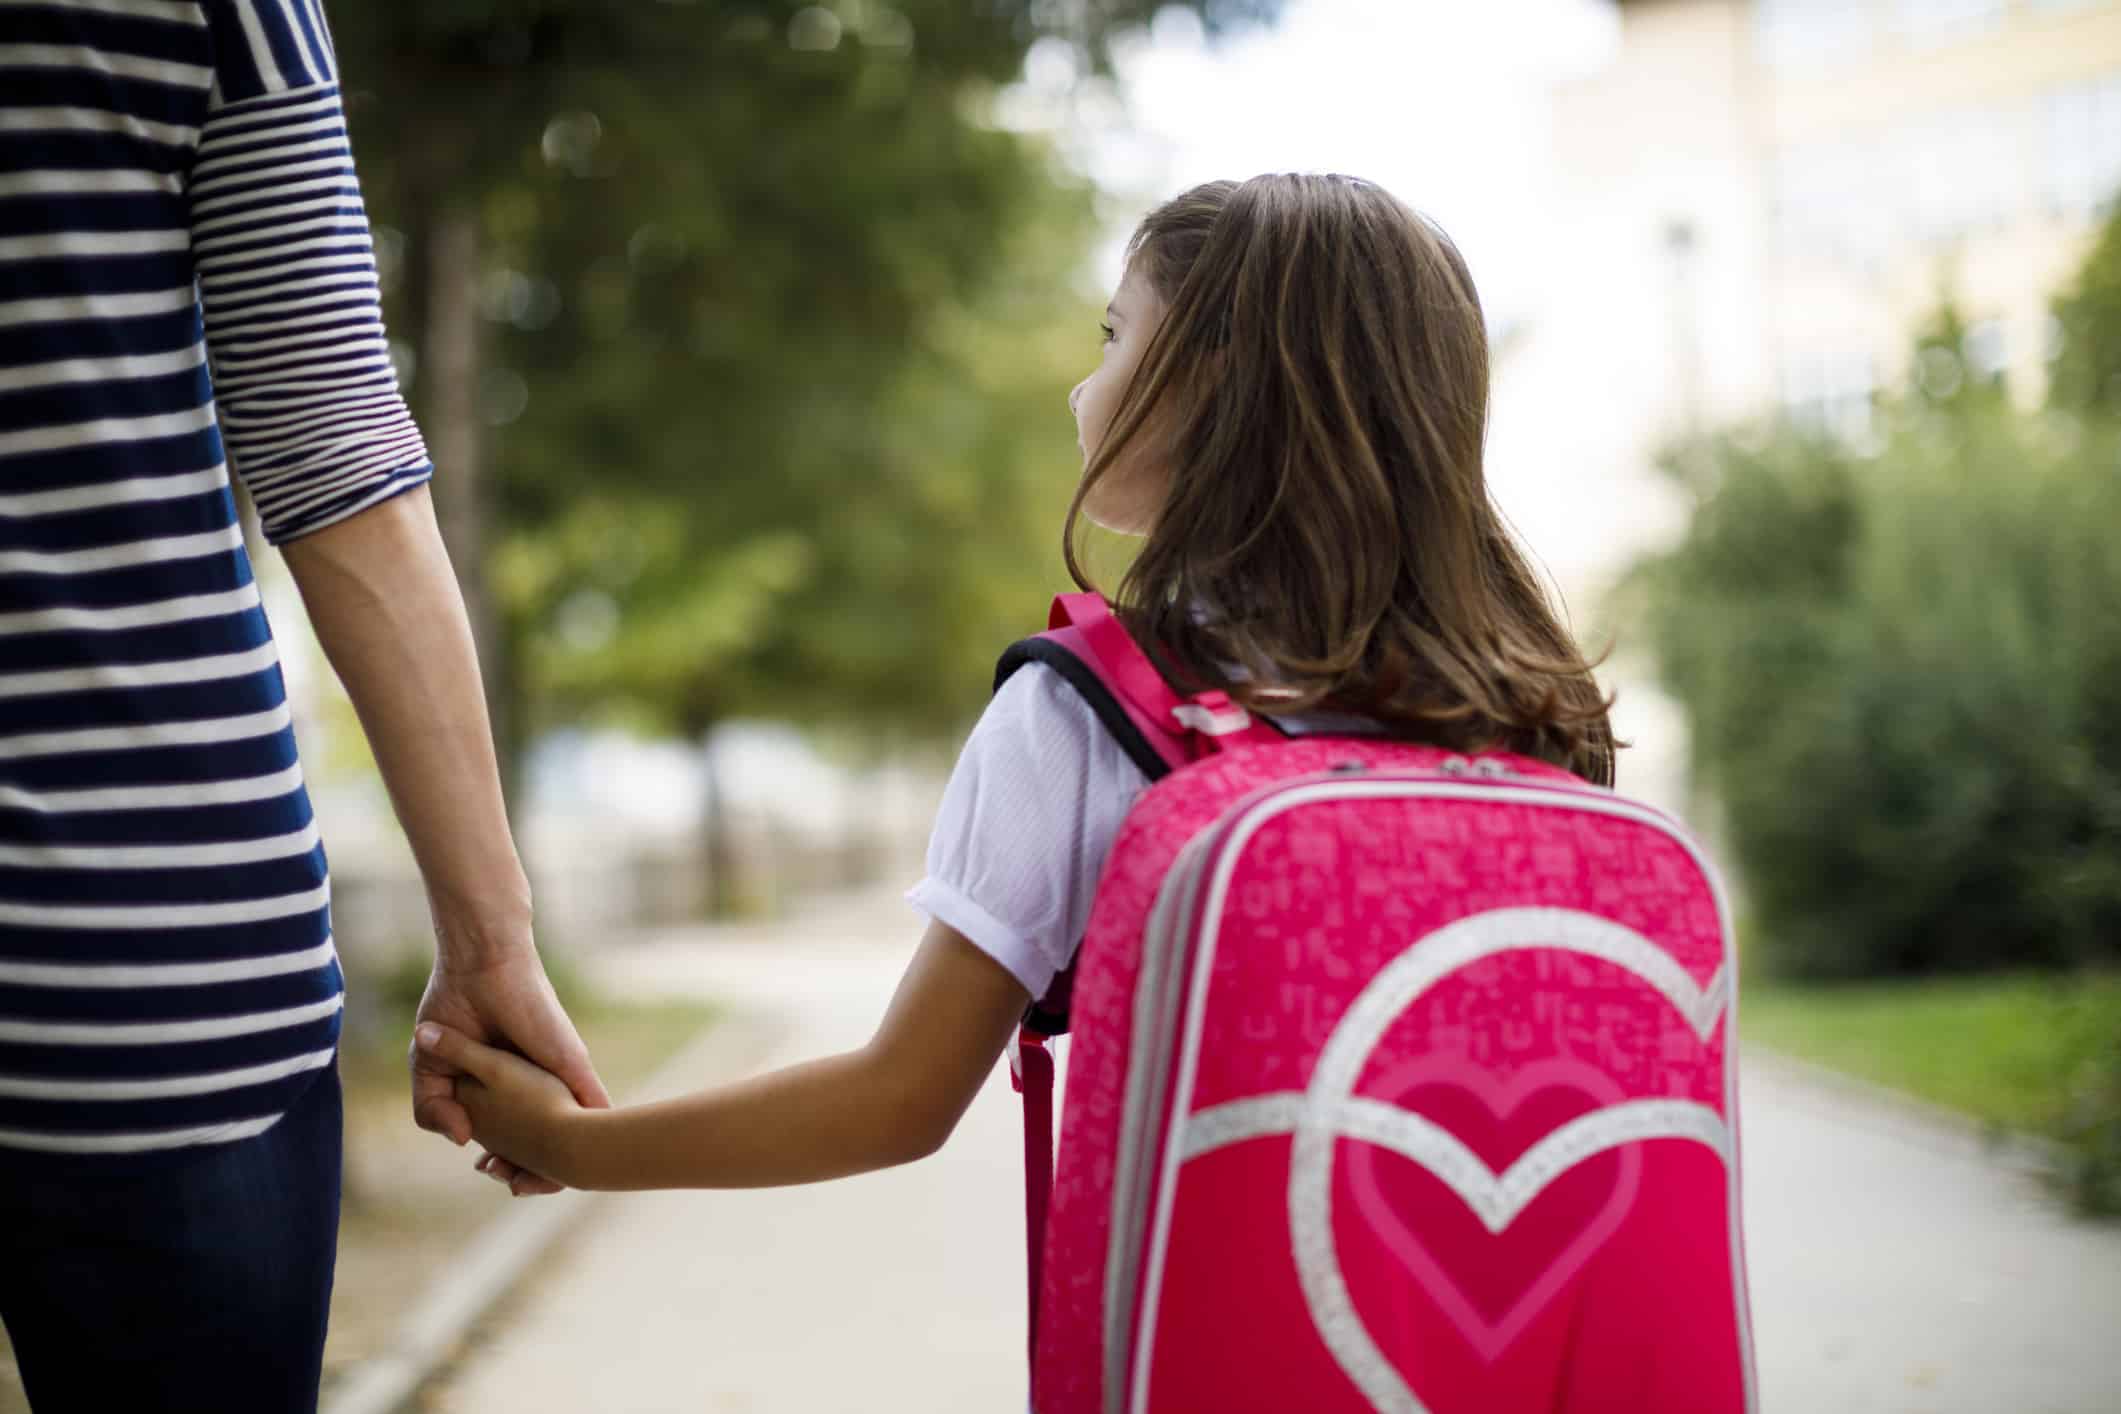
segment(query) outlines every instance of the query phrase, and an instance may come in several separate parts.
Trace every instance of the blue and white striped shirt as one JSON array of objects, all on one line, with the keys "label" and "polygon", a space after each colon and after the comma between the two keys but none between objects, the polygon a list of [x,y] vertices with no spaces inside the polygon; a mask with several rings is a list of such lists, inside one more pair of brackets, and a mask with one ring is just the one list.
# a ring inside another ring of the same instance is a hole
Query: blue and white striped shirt
[{"label": "blue and white striped shirt", "polygon": [[291,733],[284,684],[231,497],[230,466],[243,478],[275,543],[317,531],[426,481],[431,468],[388,361],[369,234],[349,150],[322,0],[0,0],[0,1156],[142,1157],[264,1131],[333,1060],[342,1004],[325,862]]}]

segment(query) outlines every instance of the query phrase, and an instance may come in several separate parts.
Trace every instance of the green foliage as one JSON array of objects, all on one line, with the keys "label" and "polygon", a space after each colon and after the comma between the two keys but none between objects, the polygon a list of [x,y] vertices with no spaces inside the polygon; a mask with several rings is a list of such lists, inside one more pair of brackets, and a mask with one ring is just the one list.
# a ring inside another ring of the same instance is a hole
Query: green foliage
[{"label": "green foliage", "polygon": [[[1087,197],[1046,177],[1038,216],[997,235],[991,275],[935,297],[903,331],[878,344],[851,337],[829,315],[815,321],[812,346],[799,324],[763,317],[725,359],[616,348],[589,389],[559,390],[510,438],[513,501],[499,583],[521,626],[524,667],[549,719],[619,711],[650,728],[693,733],[726,716],[756,714],[897,733],[947,734],[983,694],[998,647],[1036,625],[1060,578],[1059,523],[1079,467],[1065,394],[1094,356],[1096,313],[1072,278],[1091,230]],[[621,432],[593,413],[629,397],[609,380],[633,374],[657,390],[655,411]],[[583,465],[624,466],[583,493]],[[621,449],[599,451],[594,441],[608,432]]]},{"label": "green foliage", "polygon": [[[1151,18],[1163,0],[840,0],[828,6],[773,0],[376,0],[333,16],[371,209],[404,253],[391,294],[393,331],[416,346],[428,339],[430,237],[450,212],[472,212],[482,242],[492,418],[484,499],[494,523],[486,572],[505,619],[505,643],[483,645],[520,726],[618,714],[654,729],[695,733],[730,715],[763,714],[887,733],[946,734],[978,699],[997,648],[1035,622],[1060,576],[1057,521],[1077,469],[1064,398],[1095,354],[1093,303],[1078,286],[1097,231],[1091,199],[1039,140],[984,123],[987,99],[1042,38],[1072,43],[1090,71],[1106,65],[1113,38]],[[1280,0],[1187,0],[1212,29],[1268,17]]]},{"label": "green foliage", "polygon": [[1697,503],[1691,528],[1677,547],[1638,566],[1632,585],[1668,684],[1690,712],[1697,774],[1720,802],[1769,970],[1810,979],[2055,966],[2121,961],[2121,763],[2110,744],[2121,711],[2121,556],[2111,530],[2121,523],[2121,442],[2107,429],[2017,416],[1990,398],[1938,406],[1917,398],[1887,414],[1882,444],[1867,456],[1784,429],[1757,440],[1721,437],[1674,460]]},{"label": "green foliage", "polygon": [[2001,413],[2008,407],[2008,390],[2001,368],[1985,370],[1975,367],[1973,330],[1948,289],[1938,309],[1917,332],[1908,398],[1913,406],[1934,410],[1948,410],[1965,414],[1977,412]]},{"label": "green foliage", "polygon": [[[2050,370],[2050,410],[2036,416],[2014,411],[2000,382],[1973,376],[1964,324],[1949,303],[1918,337],[1908,393],[1881,413],[1880,436],[1861,448],[1780,426],[1721,435],[1673,454],[1669,465],[1696,503],[1690,528],[1676,547],[1638,563],[1626,586],[1671,689],[1689,711],[1697,776],[1719,802],[1758,933],[1748,960],[1787,980],[1905,979],[1879,985],[1755,991],[1747,1029],[1772,1043],[2062,1143],[2062,1181],[2081,1211],[2121,1213],[2121,1015],[2112,968],[2121,961],[2121,758],[2112,747],[2121,712],[2121,417],[2121,221],[2114,221],[2055,310],[2063,341]],[[1996,978],[1999,969],[2050,968],[2054,981]]]},{"label": "green foliage", "polygon": [[2104,1025],[2096,1041],[2070,1075],[2064,1091],[2066,1106],[2058,1134],[2065,1146],[2066,1158],[2061,1178],[2073,1203],[2083,1212],[2105,1216],[2121,1216],[2121,1005],[2108,1008]]},{"label": "green foliage", "polygon": [[2080,414],[2121,411],[2121,222],[2109,221],[2069,288],[2055,301],[2053,312],[2061,333],[2060,348],[2050,370],[2050,400],[2054,406]]}]

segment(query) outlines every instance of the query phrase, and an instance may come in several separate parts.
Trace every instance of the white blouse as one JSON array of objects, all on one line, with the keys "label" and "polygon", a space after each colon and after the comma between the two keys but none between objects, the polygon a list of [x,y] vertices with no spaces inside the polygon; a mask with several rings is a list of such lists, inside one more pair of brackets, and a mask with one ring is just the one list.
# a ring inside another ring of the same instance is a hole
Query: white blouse
[{"label": "white blouse", "polygon": [[1121,822],[1149,782],[1077,692],[1051,668],[1034,662],[1019,669],[993,697],[960,754],[945,791],[928,849],[925,879],[907,895],[912,905],[961,934],[996,960],[1037,999],[1072,961],[1089,919],[1093,897]]}]

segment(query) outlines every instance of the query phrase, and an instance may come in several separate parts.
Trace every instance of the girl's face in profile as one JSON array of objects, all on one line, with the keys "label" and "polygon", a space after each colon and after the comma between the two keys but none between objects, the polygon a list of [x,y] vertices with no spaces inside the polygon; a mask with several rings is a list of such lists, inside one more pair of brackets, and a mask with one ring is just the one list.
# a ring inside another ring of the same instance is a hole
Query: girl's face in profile
[{"label": "girl's face in profile", "polygon": [[[1078,424],[1078,438],[1086,468],[1099,450],[1122,398],[1166,312],[1165,301],[1131,267],[1107,306],[1102,361],[1070,394],[1070,405]],[[1169,462],[1157,453],[1153,422],[1137,432],[1124,457],[1109,468],[1085,500],[1084,512],[1098,525],[1124,534],[1147,534],[1164,500]]]}]

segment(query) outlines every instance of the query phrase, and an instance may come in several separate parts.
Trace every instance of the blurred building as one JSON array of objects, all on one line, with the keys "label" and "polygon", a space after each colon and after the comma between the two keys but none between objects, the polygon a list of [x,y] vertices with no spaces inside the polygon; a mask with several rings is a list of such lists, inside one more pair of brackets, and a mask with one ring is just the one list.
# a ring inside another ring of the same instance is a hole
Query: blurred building
[{"label": "blurred building", "polygon": [[[2121,4],[2113,0],[1617,0],[1619,38],[1603,66],[1553,92],[1554,200],[1545,286],[1536,314],[1499,348],[1492,466],[1500,495],[1575,600],[1592,602],[1631,557],[1675,531],[1681,507],[1653,469],[1658,450],[1686,431],[1777,410],[1860,439],[1870,423],[1873,394],[1904,380],[1912,332],[1949,294],[1970,324],[1965,360],[1971,375],[2004,377],[2020,401],[2037,401],[2053,337],[2048,300],[2074,268],[2121,181]],[[1636,707],[1669,723],[1666,707],[1635,691]]]}]

